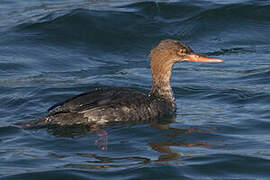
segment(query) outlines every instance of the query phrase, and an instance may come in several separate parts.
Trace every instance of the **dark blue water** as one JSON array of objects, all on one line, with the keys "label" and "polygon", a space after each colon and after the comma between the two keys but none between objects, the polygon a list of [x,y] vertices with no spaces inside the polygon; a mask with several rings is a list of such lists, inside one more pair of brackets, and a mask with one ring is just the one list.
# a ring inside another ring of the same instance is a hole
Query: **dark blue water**
[{"label": "dark blue water", "polygon": [[[265,0],[211,1],[161,1],[155,2],[141,1],[47,0],[43,1],[4,0],[0,1],[0,179],[153,179],[269,179],[270,173],[270,20],[270,2]],[[99,87],[129,87],[146,93],[151,87],[151,72],[149,68],[148,53],[155,44],[166,38],[178,39],[190,45],[194,51],[206,55],[225,59],[225,63],[181,63],[175,65],[172,77],[172,84],[177,104],[177,116],[174,123],[166,124],[158,124],[118,125],[104,128],[108,134],[106,146],[101,148],[98,134],[79,128],[71,132],[64,129],[49,129],[25,130],[12,125],[16,122],[38,118],[46,114],[47,108],[56,103],[77,94]]]}]

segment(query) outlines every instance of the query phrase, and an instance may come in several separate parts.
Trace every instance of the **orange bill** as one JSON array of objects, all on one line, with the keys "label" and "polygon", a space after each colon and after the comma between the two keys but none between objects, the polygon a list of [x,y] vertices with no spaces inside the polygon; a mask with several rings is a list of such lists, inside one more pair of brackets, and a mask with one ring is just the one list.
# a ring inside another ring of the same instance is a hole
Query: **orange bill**
[{"label": "orange bill", "polygon": [[187,56],[188,61],[199,62],[224,62],[224,59],[211,58],[202,56],[195,53],[193,53]]}]

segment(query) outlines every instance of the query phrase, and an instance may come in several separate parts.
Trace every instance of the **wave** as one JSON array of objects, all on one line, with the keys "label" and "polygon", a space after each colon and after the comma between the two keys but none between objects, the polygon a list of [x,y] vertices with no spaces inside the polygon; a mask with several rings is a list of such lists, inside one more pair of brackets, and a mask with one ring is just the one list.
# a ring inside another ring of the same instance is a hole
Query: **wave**
[{"label": "wave", "polygon": [[[269,83],[270,77],[270,71],[268,70],[269,71],[257,72],[259,71],[254,71],[254,73],[241,77],[240,80],[244,80],[249,82],[249,84],[264,85]],[[267,69],[269,69],[268,67]]]},{"label": "wave", "polygon": [[[46,22],[50,22],[62,17],[69,16],[73,17],[73,15],[77,14],[82,17],[87,17],[88,20],[91,16],[96,17],[105,16],[104,19],[114,19],[114,17],[108,17],[109,14],[114,16],[118,14],[119,16],[123,15],[127,15],[134,14],[134,19],[143,16],[146,18],[162,20],[159,18],[166,18],[170,23],[170,19],[189,19],[212,20],[221,20],[221,22],[228,20],[238,21],[239,19],[243,19],[259,21],[270,21],[270,5],[264,5],[244,3],[226,5],[222,5],[211,3],[206,3],[206,2],[198,4],[191,1],[189,2],[177,2],[173,3],[159,2],[144,2],[132,3],[127,5],[115,7],[113,10],[92,10],[88,7],[79,6],[79,8],[64,9],[60,14],[58,9],[39,19],[33,23]],[[89,12],[89,14],[84,14],[85,12]],[[124,17],[119,20],[126,19]],[[80,19],[84,21],[84,18]],[[110,23],[116,23],[115,21]]]},{"label": "wave", "polygon": [[233,48],[226,48],[211,52],[207,53],[206,54],[206,55],[211,56],[229,55],[234,54],[243,54],[256,53],[256,51],[255,50],[250,48],[235,47]]},{"label": "wave", "polygon": [[92,42],[100,42],[105,49],[107,43],[112,47],[117,47],[122,48],[120,42],[127,42],[131,45],[135,41],[140,41],[142,46],[153,44],[151,39],[176,38],[189,41],[193,39],[214,37],[224,39],[231,38],[230,40],[237,36],[239,37],[239,32],[243,32],[243,40],[252,38],[256,41],[264,42],[269,41],[264,38],[266,33],[270,34],[270,5],[235,4],[225,5],[206,3],[200,5],[191,2],[186,4],[181,2],[171,3],[139,2],[117,7],[113,10],[92,10],[81,8],[73,10],[68,10],[61,13],[52,13],[34,22],[23,23],[15,27],[17,31],[37,33],[39,35],[43,35],[51,41],[54,40],[69,41],[67,42],[77,41],[84,42],[88,44]]}]

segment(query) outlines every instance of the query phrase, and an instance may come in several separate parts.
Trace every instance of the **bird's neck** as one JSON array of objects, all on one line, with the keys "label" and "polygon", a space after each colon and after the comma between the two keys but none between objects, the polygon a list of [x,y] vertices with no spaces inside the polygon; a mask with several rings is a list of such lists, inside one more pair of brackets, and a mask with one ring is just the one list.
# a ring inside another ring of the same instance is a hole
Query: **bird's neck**
[{"label": "bird's neck", "polygon": [[171,73],[173,64],[169,62],[163,62],[157,61],[153,62],[152,60],[151,64],[152,76],[153,81],[152,88],[150,92],[150,94],[163,99],[169,102],[174,104],[174,98],[172,90],[170,84]]}]

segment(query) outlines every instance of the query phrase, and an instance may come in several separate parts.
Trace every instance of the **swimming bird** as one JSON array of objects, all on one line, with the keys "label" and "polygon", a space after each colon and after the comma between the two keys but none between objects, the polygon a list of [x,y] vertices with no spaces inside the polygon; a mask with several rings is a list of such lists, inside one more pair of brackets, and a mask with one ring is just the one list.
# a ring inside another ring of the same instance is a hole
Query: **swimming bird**
[{"label": "swimming bird", "polygon": [[167,39],[162,41],[151,50],[149,57],[151,62],[150,65],[152,73],[152,87],[149,93],[144,93],[127,88],[98,89],[75,96],[62,102],[56,104],[49,108],[49,114],[39,119],[20,122],[16,124],[24,127],[25,128],[38,128],[54,126],[95,125],[103,125],[120,122],[142,122],[157,119],[171,117],[175,115],[176,109],[175,99],[170,85],[170,81],[172,70],[174,63],[183,61],[206,62],[223,62],[223,59],[211,58],[205,57],[197,54],[188,46],[177,40]]}]

